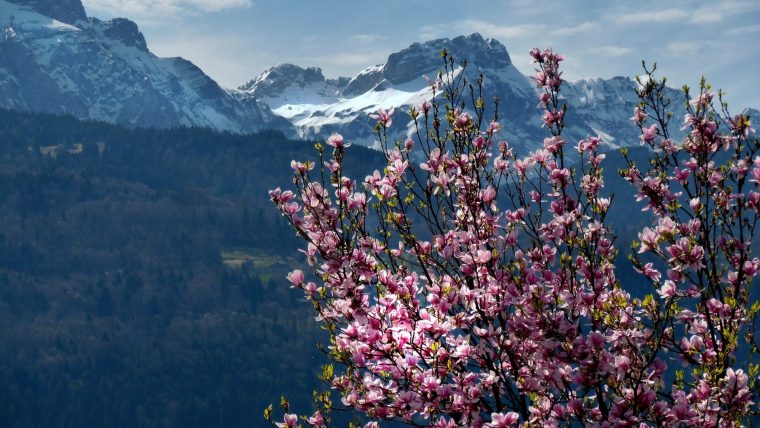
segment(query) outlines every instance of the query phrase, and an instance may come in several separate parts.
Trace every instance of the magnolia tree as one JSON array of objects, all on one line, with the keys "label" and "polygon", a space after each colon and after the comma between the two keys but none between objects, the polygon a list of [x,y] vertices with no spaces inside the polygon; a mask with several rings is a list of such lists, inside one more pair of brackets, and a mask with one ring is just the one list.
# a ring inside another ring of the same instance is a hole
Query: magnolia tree
[{"label": "magnolia tree", "polygon": [[754,322],[759,305],[750,301],[751,283],[760,266],[750,249],[760,209],[760,158],[747,113],[733,116],[704,82],[688,105],[680,140],[672,139],[664,80],[656,80],[651,69],[639,82],[640,103],[632,118],[652,156],[643,170],[630,161],[621,174],[635,187],[637,200],[651,213],[654,223],[642,230],[630,258],[635,267],[652,285],[652,294],[643,299],[632,298],[615,270],[617,251],[607,215],[612,200],[605,196],[602,165],[604,142],[593,136],[572,144],[562,137],[568,106],[561,95],[560,54],[533,49],[539,106],[547,133],[542,149],[520,158],[500,136],[499,116],[486,117],[481,78],[472,84],[445,50],[443,70],[431,84],[431,100],[410,111],[417,137],[393,143],[387,140],[393,111],[374,114],[388,166],[359,182],[344,175],[344,156],[349,145],[336,133],[327,141],[328,149],[318,145],[320,164],[293,161],[295,191],[272,190],[271,199],[305,243],[304,251],[315,277],[296,270],[287,276],[292,286],[303,290],[331,338],[326,351],[333,364],[323,367],[323,379],[341,398],[335,406],[328,391],[316,395],[317,411],[310,416],[295,416],[283,400],[284,418],[275,421],[271,407],[264,414],[275,426],[329,426],[333,407],[354,409],[369,418],[368,427],[387,419],[416,426],[452,427],[565,426],[736,426],[749,423],[757,412],[758,372]]}]

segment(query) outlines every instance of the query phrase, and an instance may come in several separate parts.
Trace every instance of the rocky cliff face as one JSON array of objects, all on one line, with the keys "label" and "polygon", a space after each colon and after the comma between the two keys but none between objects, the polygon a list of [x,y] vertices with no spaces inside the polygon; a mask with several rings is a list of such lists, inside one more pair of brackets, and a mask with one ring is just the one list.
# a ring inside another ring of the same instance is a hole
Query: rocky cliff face
[{"label": "rocky cliff face", "polygon": [[[394,138],[404,138],[411,129],[405,111],[431,96],[423,75],[434,77],[442,66],[440,51],[445,49],[457,59],[466,59],[468,80],[474,81],[481,72],[485,77],[485,94],[500,97],[499,115],[504,125],[503,135],[517,149],[525,153],[542,146],[546,132],[541,126],[534,82],[515,68],[505,46],[493,39],[486,39],[477,34],[414,44],[399,52],[391,54],[385,64],[369,67],[353,77],[333,80],[325,79],[320,70],[285,64],[273,68],[238,89],[237,97],[254,97],[271,107],[272,111],[293,123],[303,138],[326,138],[331,132],[339,132],[351,141],[372,146],[375,142],[373,123],[367,116],[378,108],[397,108]],[[562,94],[569,105],[567,139],[574,142],[590,135],[600,135],[613,147],[639,144],[638,129],[628,120],[637,102],[634,82],[629,78],[618,77],[610,79],[594,79],[566,83]],[[682,95],[673,90],[671,94],[675,101]],[[487,115],[493,116],[492,108]]]},{"label": "rocky cliff face", "polygon": [[27,7],[39,13],[64,23],[73,24],[79,20],[86,20],[87,18],[84,8],[80,0],[10,0],[10,2]]},{"label": "rocky cliff face", "polygon": [[280,64],[267,70],[256,78],[237,89],[239,96],[244,99],[252,98],[262,101],[274,109],[286,104],[290,105],[309,101],[316,102],[337,102],[342,86],[346,85],[346,80],[331,80],[325,78],[320,68],[315,67],[303,68],[290,64]]},{"label": "rocky cliff face", "polygon": [[145,40],[135,23],[126,19],[103,21],[86,17],[79,1],[62,0],[18,0],[11,2],[0,0],[0,107],[42,112],[70,114],[80,118],[98,120],[130,126],[153,127],[197,126],[243,133],[271,127],[289,128],[288,122],[272,115],[267,106],[257,102],[244,102],[233,96],[192,63],[181,58],[158,58],[149,51]]},{"label": "rocky cliff face", "polygon": [[103,27],[103,35],[109,39],[119,41],[128,46],[135,47],[143,51],[148,52],[147,44],[143,35],[139,30],[137,24],[127,19],[121,18],[117,18],[107,22],[101,23]]},{"label": "rocky cliff face", "polygon": [[462,36],[451,39],[440,39],[424,43],[416,43],[401,51],[390,55],[382,70],[383,77],[393,84],[399,84],[414,80],[420,76],[420,72],[429,72],[439,69],[441,65],[440,52],[445,50],[455,58],[464,59],[473,64],[494,69],[506,69],[513,65],[505,46],[495,39],[484,39],[478,32],[468,36]]}]

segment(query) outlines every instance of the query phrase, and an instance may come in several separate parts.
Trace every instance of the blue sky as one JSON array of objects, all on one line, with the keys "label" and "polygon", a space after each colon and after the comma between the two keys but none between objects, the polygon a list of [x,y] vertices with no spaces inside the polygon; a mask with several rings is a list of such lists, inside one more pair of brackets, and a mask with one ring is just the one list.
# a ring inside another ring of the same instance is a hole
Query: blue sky
[{"label": "blue sky", "polygon": [[639,0],[635,1],[469,0],[393,0],[375,1],[351,0],[82,0],[89,15],[105,19],[118,16],[130,18],[139,24],[153,52],[161,56],[182,56],[191,60],[226,87],[236,87],[277,63],[288,62],[303,66],[320,66],[327,77],[350,76],[367,66],[385,62],[388,54],[403,48],[414,42],[477,32],[497,39],[506,45],[516,66],[527,74],[532,70],[527,53],[531,47],[551,47],[567,55],[565,76],[571,80],[590,77],[632,76],[640,72],[640,60],[655,61],[674,87],[686,83],[695,86],[703,74],[715,85],[726,89],[733,111],[745,106],[760,107],[760,0],[703,1],[699,0],[665,1]]}]

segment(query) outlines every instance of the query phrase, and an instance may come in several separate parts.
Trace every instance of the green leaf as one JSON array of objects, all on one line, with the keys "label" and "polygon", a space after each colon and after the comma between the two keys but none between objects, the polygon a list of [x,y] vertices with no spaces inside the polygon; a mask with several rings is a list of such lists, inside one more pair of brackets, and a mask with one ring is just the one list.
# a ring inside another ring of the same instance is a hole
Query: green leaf
[{"label": "green leaf", "polygon": [[267,420],[271,420],[272,415],[273,411],[273,406],[270,404],[264,411],[264,418]]}]

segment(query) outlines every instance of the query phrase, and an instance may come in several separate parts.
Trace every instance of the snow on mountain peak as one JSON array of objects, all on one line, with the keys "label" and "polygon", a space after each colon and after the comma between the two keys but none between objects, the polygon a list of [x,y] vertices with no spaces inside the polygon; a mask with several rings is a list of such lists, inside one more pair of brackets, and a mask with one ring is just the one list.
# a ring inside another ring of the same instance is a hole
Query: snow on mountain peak
[{"label": "snow on mountain peak", "polygon": [[[276,110],[284,105],[327,105],[337,101],[341,88],[348,80],[342,79],[333,80],[325,78],[320,68],[316,67],[303,68],[292,64],[279,64],[263,72],[259,76],[243,85],[235,92],[240,99],[247,100],[253,100],[264,103],[272,109]],[[289,119],[301,113],[301,111],[295,111],[291,108],[279,115]]]},{"label": "snow on mountain peak", "polygon": [[237,88],[242,91],[259,90],[266,86],[279,83],[286,80],[298,82],[304,84],[318,82],[324,82],[325,78],[320,67],[313,67],[303,68],[293,64],[283,63],[274,66],[265,71],[256,78]]},{"label": "snow on mountain peak", "polygon": [[61,22],[69,24],[73,24],[78,20],[86,20],[87,17],[81,0],[8,0],[12,3],[28,7],[32,10]]},{"label": "snow on mountain peak", "polygon": [[457,74],[462,70],[458,61],[466,59],[470,70],[480,71],[489,70],[487,85],[492,92],[517,100],[504,109],[522,122],[530,120],[525,115],[533,112],[535,92],[530,81],[515,68],[504,45],[493,39],[486,39],[477,33],[467,36],[461,36],[451,39],[445,38],[422,43],[415,43],[399,52],[390,54],[386,63],[366,68],[350,79],[327,80],[317,68],[303,68],[287,64],[276,66],[239,88],[239,97],[253,97],[270,106],[273,112],[291,121],[303,138],[321,137],[337,130],[357,143],[374,146],[373,125],[366,115],[379,108],[396,107],[398,111],[403,111],[431,97],[431,92],[423,76],[433,76],[443,67],[440,52],[445,49],[457,60]]},{"label": "snow on mountain peak", "polygon": [[[481,71],[484,75],[484,94],[501,98],[498,114],[504,126],[503,136],[522,154],[542,146],[545,134],[536,106],[537,90],[532,80],[515,68],[505,46],[494,39],[487,39],[476,33],[471,35],[413,44],[398,52],[390,54],[386,63],[366,68],[350,79],[327,80],[318,69],[284,65],[274,67],[240,88],[239,96],[254,97],[271,108],[273,113],[290,121],[303,138],[326,138],[331,132],[339,132],[348,140],[369,146],[375,146],[374,124],[367,114],[378,109],[395,107],[399,118],[395,123],[402,124],[405,118],[403,112],[432,96],[422,75],[432,77],[444,66],[439,53],[444,49],[458,61],[467,60],[467,79],[473,82]],[[561,94],[569,105],[566,139],[577,141],[590,135],[602,136],[612,147],[638,144],[638,130],[628,119],[637,101],[634,82],[629,78],[618,77],[610,79],[591,79],[566,83]],[[403,139],[413,128],[413,123],[408,121],[407,126],[394,126],[392,138]],[[492,108],[487,108],[486,115],[493,118]],[[677,91],[672,92],[672,99],[678,99]]]}]

